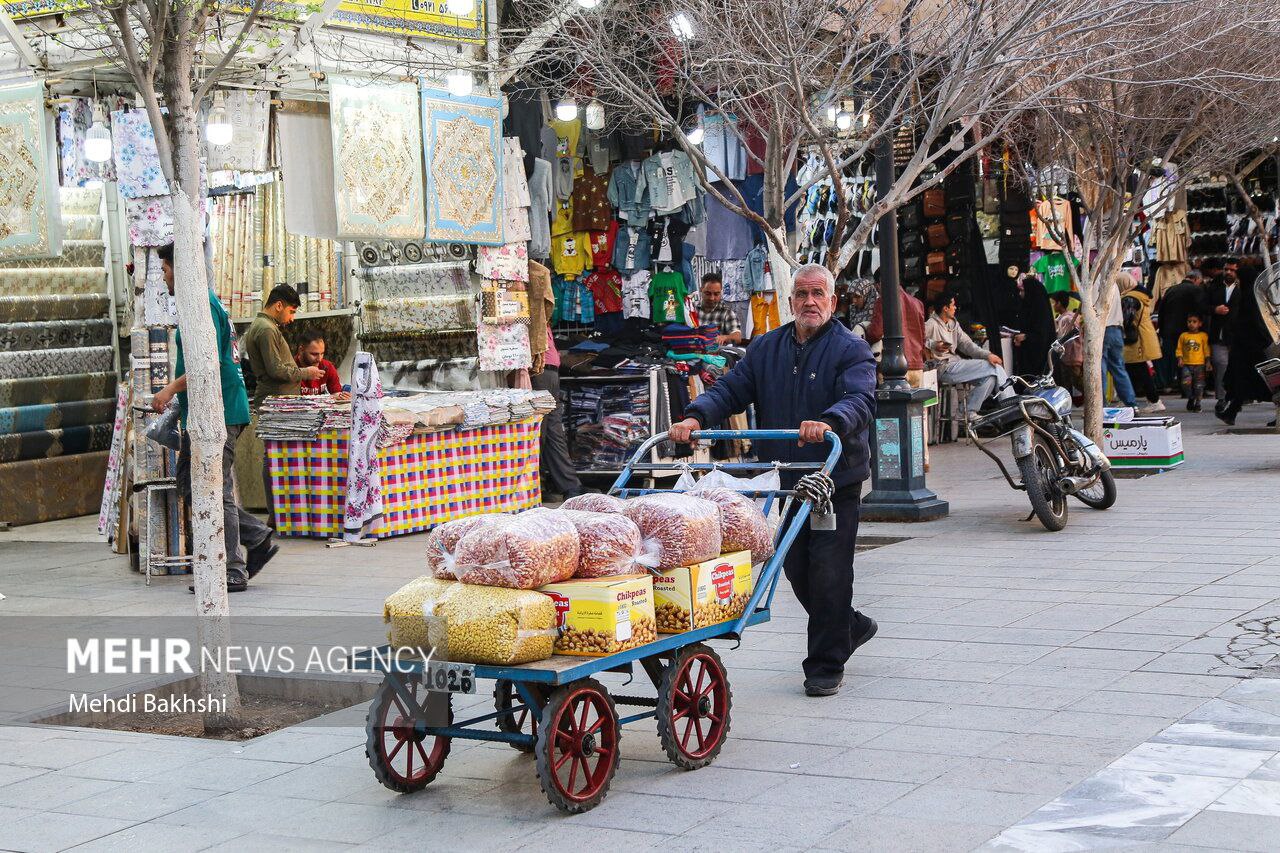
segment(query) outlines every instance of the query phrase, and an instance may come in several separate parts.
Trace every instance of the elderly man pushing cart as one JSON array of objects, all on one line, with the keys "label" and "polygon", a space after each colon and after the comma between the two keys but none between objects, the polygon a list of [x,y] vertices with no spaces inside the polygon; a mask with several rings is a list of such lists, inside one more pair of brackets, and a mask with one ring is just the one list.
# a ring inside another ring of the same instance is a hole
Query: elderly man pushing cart
[{"label": "elderly man pushing cart", "polygon": [[[862,482],[869,476],[868,428],[875,411],[876,364],[868,344],[832,319],[837,302],[833,275],[822,265],[808,264],[796,271],[791,305],[795,320],[754,340],[741,361],[688,407],[685,419],[672,425],[669,437],[678,442],[689,442],[691,432],[712,426],[754,403],[759,429],[799,429],[801,439],[795,447],[782,443],[761,443],[757,449],[762,461],[819,462],[824,454],[824,433],[833,430],[843,443],[843,454],[832,475],[835,488],[830,498],[835,530],[802,529],[786,558],[784,570],[808,616],[808,652],[803,664],[807,696],[829,696],[838,693],[848,657],[877,633],[876,621],[852,608],[853,566]],[[794,488],[798,475],[783,468],[783,488]]]}]

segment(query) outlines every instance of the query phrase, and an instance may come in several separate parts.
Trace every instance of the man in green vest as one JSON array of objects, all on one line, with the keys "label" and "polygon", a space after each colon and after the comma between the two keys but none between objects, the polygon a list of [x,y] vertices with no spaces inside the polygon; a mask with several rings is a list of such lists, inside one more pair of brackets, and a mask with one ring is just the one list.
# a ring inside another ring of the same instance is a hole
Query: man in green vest
[{"label": "man in green vest", "polygon": [[[224,512],[224,541],[226,556],[227,588],[230,593],[247,590],[249,579],[255,576],[278,551],[278,546],[272,545],[272,532],[265,524],[237,504],[234,477],[234,461],[236,440],[250,419],[247,395],[233,346],[233,330],[228,314],[214,293],[209,291],[209,305],[217,337],[218,360],[224,417],[227,435],[222,454],[222,493]],[[152,408],[162,413],[176,394],[178,399],[183,429],[176,474],[180,488],[189,501],[191,492],[190,465],[190,439],[186,427],[189,409],[182,341],[180,331],[177,337],[178,354],[175,372],[176,378],[153,396]],[[171,296],[174,291],[173,249],[171,244],[157,250],[167,287]],[[247,555],[241,556],[240,544],[245,544]]]}]

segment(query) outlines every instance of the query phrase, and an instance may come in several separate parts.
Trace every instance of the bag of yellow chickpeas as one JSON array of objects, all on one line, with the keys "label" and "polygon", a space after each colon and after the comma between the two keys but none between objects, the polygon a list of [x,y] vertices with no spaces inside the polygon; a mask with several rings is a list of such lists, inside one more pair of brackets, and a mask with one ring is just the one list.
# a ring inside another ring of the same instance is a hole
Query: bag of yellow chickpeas
[{"label": "bag of yellow chickpeas", "polygon": [[537,592],[446,581],[424,576],[408,583],[384,602],[384,622],[389,624],[388,639],[393,646],[433,649],[437,659],[459,662],[498,665],[523,664],[551,657],[557,632],[555,606],[550,598]]}]

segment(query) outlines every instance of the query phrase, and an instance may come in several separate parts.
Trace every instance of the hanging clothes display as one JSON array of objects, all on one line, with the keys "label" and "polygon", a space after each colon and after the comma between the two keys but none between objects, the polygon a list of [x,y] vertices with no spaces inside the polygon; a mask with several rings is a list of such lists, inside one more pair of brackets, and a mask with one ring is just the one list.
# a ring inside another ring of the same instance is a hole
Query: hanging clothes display
[{"label": "hanging clothes display", "polygon": [[749,220],[724,206],[715,196],[709,195],[705,198],[706,212],[706,222],[704,227],[706,234],[706,257],[711,260],[744,260],[754,246],[752,224]]},{"label": "hanging clothes display", "polygon": [[1053,251],[1042,256],[1032,263],[1031,270],[1040,278],[1047,293],[1052,294],[1056,292],[1069,292],[1073,290],[1070,273],[1066,256],[1061,252]]},{"label": "hanging clothes display", "polygon": [[701,106],[699,111],[704,137],[701,147],[704,155],[712,166],[708,170],[708,179],[713,182],[718,182],[722,175],[730,180],[741,180],[747,177],[748,154],[739,134],[738,120],[735,115],[716,112],[706,113]]},{"label": "hanging clothes display", "polygon": [[572,223],[574,230],[587,231],[596,231],[607,230],[614,221],[607,194],[609,177],[607,173],[597,173],[593,171],[584,171],[582,177],[576,181],[572,199]]},{"label": "hanging clothes display", "polygon": [[352,423],[348,446],[348,462],[346,482],[346,500],[343,523],[343,539],[348,542],[358,542],[383,515],[382,484],[378,456],[378,440],[382,422],[380,401],[382,392],[378,371],[373,356],[367,352],[357,352],[352,369]]},{"label": "hanging clothes display", "polygon": [[333,152],[335,200],[338,236],[343,239],[395,238],[408,239],[420,238],[425,230],[421,144],[416,85],[410,84],[378,85],[335,78],[330,85],[330,126]]},{"label": "hanging clothes display", "polygon": [[661,272],[652,276],[648,293],[651,306],[651,320],[655,323],[686,323],[684,304],[687,293],[683,276],[675,272]]},{"label": "hanging clothes display", "polygon": [[61,210],[57,193],[57,177],[52,124],[44,109],[44,88],[40,81],[0,88],[0,183],[0,260],[57,256],[61,245]]},{"label": "hanging clothes display", "polygon": [[532,174],[529,181],[529,226],[530,234],[528,251],[531,258],[546,259],[550,256],[551,244],[551,234],[550,217],[553,201],[550,163],[537,157],[534,161]]},{"label": "hanging clothes display", "polygon": [[1063,245],[1050,233],[1061,235],[1068,245],[1072,243],[1074,235],[1073,220],[1069,200],[1055,196],[1051,199],[1043,199],[1038,202],[1033,213],[1035,246],[1044,251],[1062,251]]},{"label": "hanging clothes display", "polygon": [[503,172],[504,238],[508,243],[527,242],[532,238],[530,218],[531,197],[528,182],[523,167],[523,155],[519,139],[508,137],[504,139]]}]

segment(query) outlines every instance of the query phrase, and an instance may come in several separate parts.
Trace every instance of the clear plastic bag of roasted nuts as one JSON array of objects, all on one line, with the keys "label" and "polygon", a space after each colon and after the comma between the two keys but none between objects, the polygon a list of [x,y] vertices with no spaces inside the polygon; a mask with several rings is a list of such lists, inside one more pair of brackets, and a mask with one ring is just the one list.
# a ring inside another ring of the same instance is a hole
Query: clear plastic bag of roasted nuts
[{"label": "clear plastic bag of roasted nuts", "polygon": [[658,543],[645,539],[634,521],[622,514],[568,510],[561,509],[561,513],[577,528],[580,542],[578,567],[574,574],[575,578],[598,578],[643,572],[656,567],[659,562]]},{"label": "clear plastic bag of roasted nuts", "polygon": [[623,513],[625,505],[625,500],[606,494],[585,493],[566,500],[560,507],[561,510],[572,510],[603,513]]},{"label": "clear plastic bag of roasted nuts", "polygon": [[625,515],[637,524],[644,539],[656,543],[659,570],[691,565],[718,556],[721,552],[722,537],[719,506],[713,502],[695,496],[678,493],[662,493],[630,499],[626,502]]},{"label": "clear plastic bag of roasted nuts", "polygon": [[773,534],[769,523],[757,503],[736,491],[725,488],[704,488],[701,484],[689,494],[715,502],[720,509],[723,552],[751,551],[753,565],[763,562],[774,554]]},{"label": "clear plastic bag of roasted nuts", "polygon": [[571,578],[578,567],[580,539],[576,528],[561,510],[534,509],[501,519],[491,525],[471,530],[461,537],[455,549],[453,570],[458,580],[468,583],[519,589],[531,589]]},{"label": "clear plastic bag of roasted nuts", "polygon": [[501,519],[510,518],[505,514],[486,514],[466,517],[445,522],[432,529],[427,536],[426,545],[426,555],[428,568],[433,576],[439,579],[456,580],[454,569],[456,548],[462,537],[473,530],[485,529],[492,526]]}]

